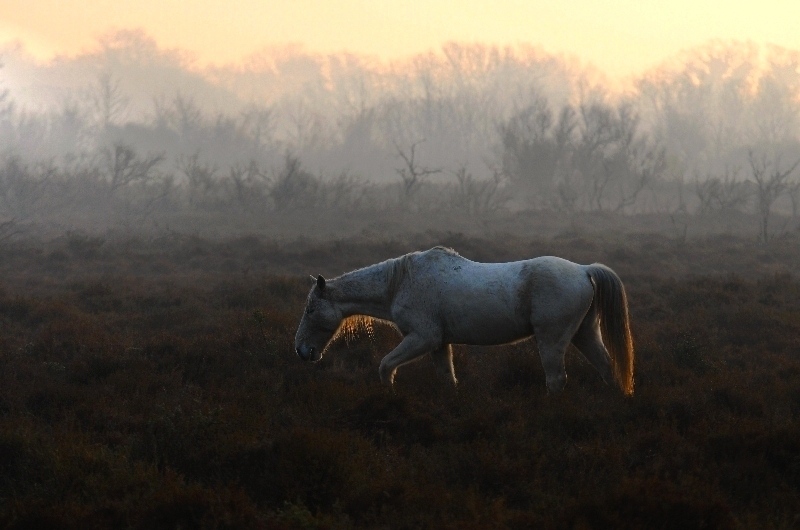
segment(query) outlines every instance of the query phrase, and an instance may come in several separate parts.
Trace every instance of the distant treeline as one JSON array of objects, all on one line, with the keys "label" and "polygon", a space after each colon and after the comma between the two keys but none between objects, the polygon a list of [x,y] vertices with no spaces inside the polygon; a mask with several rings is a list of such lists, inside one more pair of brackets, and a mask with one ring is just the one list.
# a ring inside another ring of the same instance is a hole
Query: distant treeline
[{"label": "distant treeline", "polygon": [[[713,43],[690,51],[633,82],[625,93],[608,89],[600,74],[532,48],[453,44],[387,67],[355,56],[317,56],[297,51],[253,57],[246,66],[197,73],[177,52],[161,50],[144,35],[124,32],[104,38],[95,52],[37,68],[41,76],[83,71],[86,84],[56,106],[32,107],[13,86],[0,99],[0,215],[5,222],[73,226],[168,225],[172,215],[200,218],[211,211],[226,215],[232,224],[241,212],[330,211],[351,215],[364,213],[452,211],[481,218],[522,210],[577,212],[659,213],[675,216],[712,212],[746,212],[758,216],[760,238],[770,238],[770,217],[776,210],[797,219],[800,187],[800,51],[738,43]],[[149,105],[142,104],[142,79],[160,75],[176,92],[147,94]],[[6,68],[18,73],[24,60],[18,49]]]}]

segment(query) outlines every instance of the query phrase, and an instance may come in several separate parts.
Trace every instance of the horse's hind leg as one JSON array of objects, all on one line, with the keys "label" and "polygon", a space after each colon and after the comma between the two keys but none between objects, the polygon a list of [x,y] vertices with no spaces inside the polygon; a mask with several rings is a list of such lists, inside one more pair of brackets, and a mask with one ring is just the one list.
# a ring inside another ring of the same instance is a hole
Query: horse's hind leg
[{"label": "horse's hind leg", "polygon": [[591,309],[593,294],[592,284],[580,267],[576,269],[561,269],[558,275],[548,276],[541,280],[541,285],[533,299],[531,322],[545,374],[549,392],[554,393],[561,391],[566,383],[565,356],[567,348],[586,318]]},{"label": "horse's hind leg", "polygon": [[588,314],[572,339],[572,343],[594,367],[598,371],[605,382],[610,385],[614,385],[614,379],[610,357],[603,343],[599,323],[593,310]]},{"label": "horse's hind leg", "polygon": [[447,378],[452,381],[453,385],[457,385],[457,380],[454,372],[452,348],[450,344],[446,344],[430,353],[438,373],[442,376]]},{"label": "horse's hind leg", "polygon": [[564,340],[552,340],[545,338],[541,338],[537,335],[536,340],[541,362],[545,372],[547,389],[551,393],[557,393],[563,390],[566,383],[567,377],[565,367],[565,359],[566,348],[569,342],[569,337]]},{"label": "horse's hind leg", "polygon": [[563,320],[560,322],[534,325],[534,334],[539,352],[541,362],[545,372],[547,388],[550,393],[557,393],[563,390],[567,380],[565,365],[565,358],[566,350],[580,322],[573,322],[565,328]]}]

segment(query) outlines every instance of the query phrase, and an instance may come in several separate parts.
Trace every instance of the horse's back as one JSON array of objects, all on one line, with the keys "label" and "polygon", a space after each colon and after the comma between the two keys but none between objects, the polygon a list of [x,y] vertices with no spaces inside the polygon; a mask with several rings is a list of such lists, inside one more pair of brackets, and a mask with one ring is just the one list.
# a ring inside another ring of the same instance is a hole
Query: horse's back
[{"label": "horse's back", "polygon": [[436,248],[414,255],[410,273],[412,277],[403,296],[402,305],[436,321],[441,328],[446,342],[481,344],[495,344],[515,341],[533,334],[533,322],[566,312],[581,310],[576,304],[588,306],[591,301],[591,284],[581,266],[563,259],[549,256],[504,263],[483,263],[471,261],[445,249]]},{"label": "horse's back", "polygon": [[590,284],[583,266],[555,256],[544,256],[525,260],[500,263],[487,263],[471,261],[448,249],[437,247],[427,251],[415,254],[410,273],[414,281],[409,284],[428,296],[437,293],[458,299],[461,295],[479,298],[483,301],[494,298],[507,300],[520,296],[570,294],[583,290]]}]

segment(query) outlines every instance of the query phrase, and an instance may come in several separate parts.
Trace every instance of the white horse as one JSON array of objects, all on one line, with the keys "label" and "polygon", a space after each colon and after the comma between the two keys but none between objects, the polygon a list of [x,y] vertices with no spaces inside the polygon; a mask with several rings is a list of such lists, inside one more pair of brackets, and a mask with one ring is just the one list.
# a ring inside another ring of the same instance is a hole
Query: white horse
[{"label": "white horse", "polygon": [[379,372],[382,382],[391,385],[398,367],[428,353],[432,355],[438,370],[457,383],[453,366],[451,344],[496,345],[511,343],[534,335],[545,373],[547,388],[552,393],[561,391],[566,384],[565,353],[570,341],[598,371],[607,384],[617,383],[625,395],[633,394],[634,349],[630,331],[626,292],[618,276],[609,268],[601,264],[581,265],[556,257],[549,256],[508,263],[477,263],[460,256],[451,249],[437,247],[423,252],[416,252],[347,273],[333,280],[315,277],[295,339],[296,352],[302,360],[319,361],[332,338],[344,329],[352,326],[353,318],[369,317],[392,323],[404,335],[400,344],[381,360]]}]

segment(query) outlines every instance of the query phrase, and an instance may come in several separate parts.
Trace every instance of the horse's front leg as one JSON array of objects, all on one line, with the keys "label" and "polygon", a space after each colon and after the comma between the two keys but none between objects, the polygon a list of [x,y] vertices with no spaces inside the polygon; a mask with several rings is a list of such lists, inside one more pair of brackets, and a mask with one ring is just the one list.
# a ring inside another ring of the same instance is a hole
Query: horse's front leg
[{"label": "horse's front leg", "polygon": [[379,370],[381,381],[385,384],[392,385],[397,368],[424,355],[434,349],[440,346],[437,342],[412,333],[404,337],[400,344],[382,359]]},{"label": "horse's front leg", "polygon": [[458,382],[454,372],[452,345],[446,344],[431,352],[431,356],[439,374],[451,381],[454,386],[456,386]]}]

